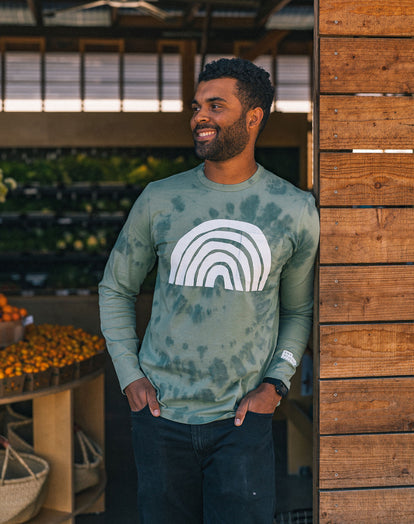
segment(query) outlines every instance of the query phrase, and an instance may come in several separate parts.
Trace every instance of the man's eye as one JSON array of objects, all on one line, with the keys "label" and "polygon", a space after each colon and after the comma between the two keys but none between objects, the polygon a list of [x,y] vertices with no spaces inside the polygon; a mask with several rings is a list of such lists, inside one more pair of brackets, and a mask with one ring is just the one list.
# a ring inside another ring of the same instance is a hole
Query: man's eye
[{"label": "man's eye", "polygon": [[192,109],[193,112],[197,112],[201,109],[197,106],[193,106]]}]

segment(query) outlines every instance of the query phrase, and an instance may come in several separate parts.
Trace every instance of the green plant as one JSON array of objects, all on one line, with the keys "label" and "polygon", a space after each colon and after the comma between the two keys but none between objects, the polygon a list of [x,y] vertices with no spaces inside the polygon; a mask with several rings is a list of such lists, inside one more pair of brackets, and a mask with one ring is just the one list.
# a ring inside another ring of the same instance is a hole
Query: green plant
[{"label": "green plant", "polygon": [[8,177],[4,178],[3,172],[0,168],[0,203],[4,203],[6,201],[6,197],[10,189],[14,189],[18,186],[16,182],[12,177]]}]

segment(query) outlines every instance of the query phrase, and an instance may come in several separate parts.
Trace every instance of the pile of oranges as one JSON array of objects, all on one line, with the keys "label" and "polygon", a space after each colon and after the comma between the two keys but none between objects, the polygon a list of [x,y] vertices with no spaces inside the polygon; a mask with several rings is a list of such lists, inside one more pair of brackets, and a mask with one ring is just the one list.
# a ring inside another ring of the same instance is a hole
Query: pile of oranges
[{"label": "pile of oranges", "polygon": [[24,374],[41,372],[51,368],[61,368],[87,359],[103,351],[105,347],[104,339],[99,336],[89,334],[83,330],[72,326],[65,326],[45,324],[39,325],[31,324],[26,329],[25,336],[23,340],[11,345],[0,351],[0,379],[7,377],[17,377]]},{"label": "pile of oranges", "polygon": [[0,293],[0,322],[19,321],[27,316],[27,310],[24,308],[19,308],[15,306],[10,305],[7,298],[4,294]]}]

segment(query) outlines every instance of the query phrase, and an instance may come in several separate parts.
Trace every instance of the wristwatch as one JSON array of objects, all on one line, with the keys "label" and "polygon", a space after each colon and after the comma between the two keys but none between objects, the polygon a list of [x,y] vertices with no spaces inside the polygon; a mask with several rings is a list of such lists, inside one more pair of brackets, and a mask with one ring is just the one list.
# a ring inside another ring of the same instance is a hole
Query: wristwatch
[{"label": "wristwatch", "polygon": [[262,382],[267,383],[273,384],[275,388],[277,394],[283,398],[287,396],[288,392],[288,388],[286,386],[282,381],[278,379],[274,379],[269,377],[265,377]]}]

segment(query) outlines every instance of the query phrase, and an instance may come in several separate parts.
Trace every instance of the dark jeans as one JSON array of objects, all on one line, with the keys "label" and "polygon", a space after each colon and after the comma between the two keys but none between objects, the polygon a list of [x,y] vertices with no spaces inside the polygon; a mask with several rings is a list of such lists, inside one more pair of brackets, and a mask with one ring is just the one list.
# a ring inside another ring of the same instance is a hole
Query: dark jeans
[{"label": "dark jeans", "polygon": [[271,415],[248,413],[242,426],[236,427],[231,419],[199,425],[189,425],[153,417],[147,407],[138,412],[131,412],[133,445],[138,476],[138,508],[139,524],[272,524],[275,508],[275,473]]}]

